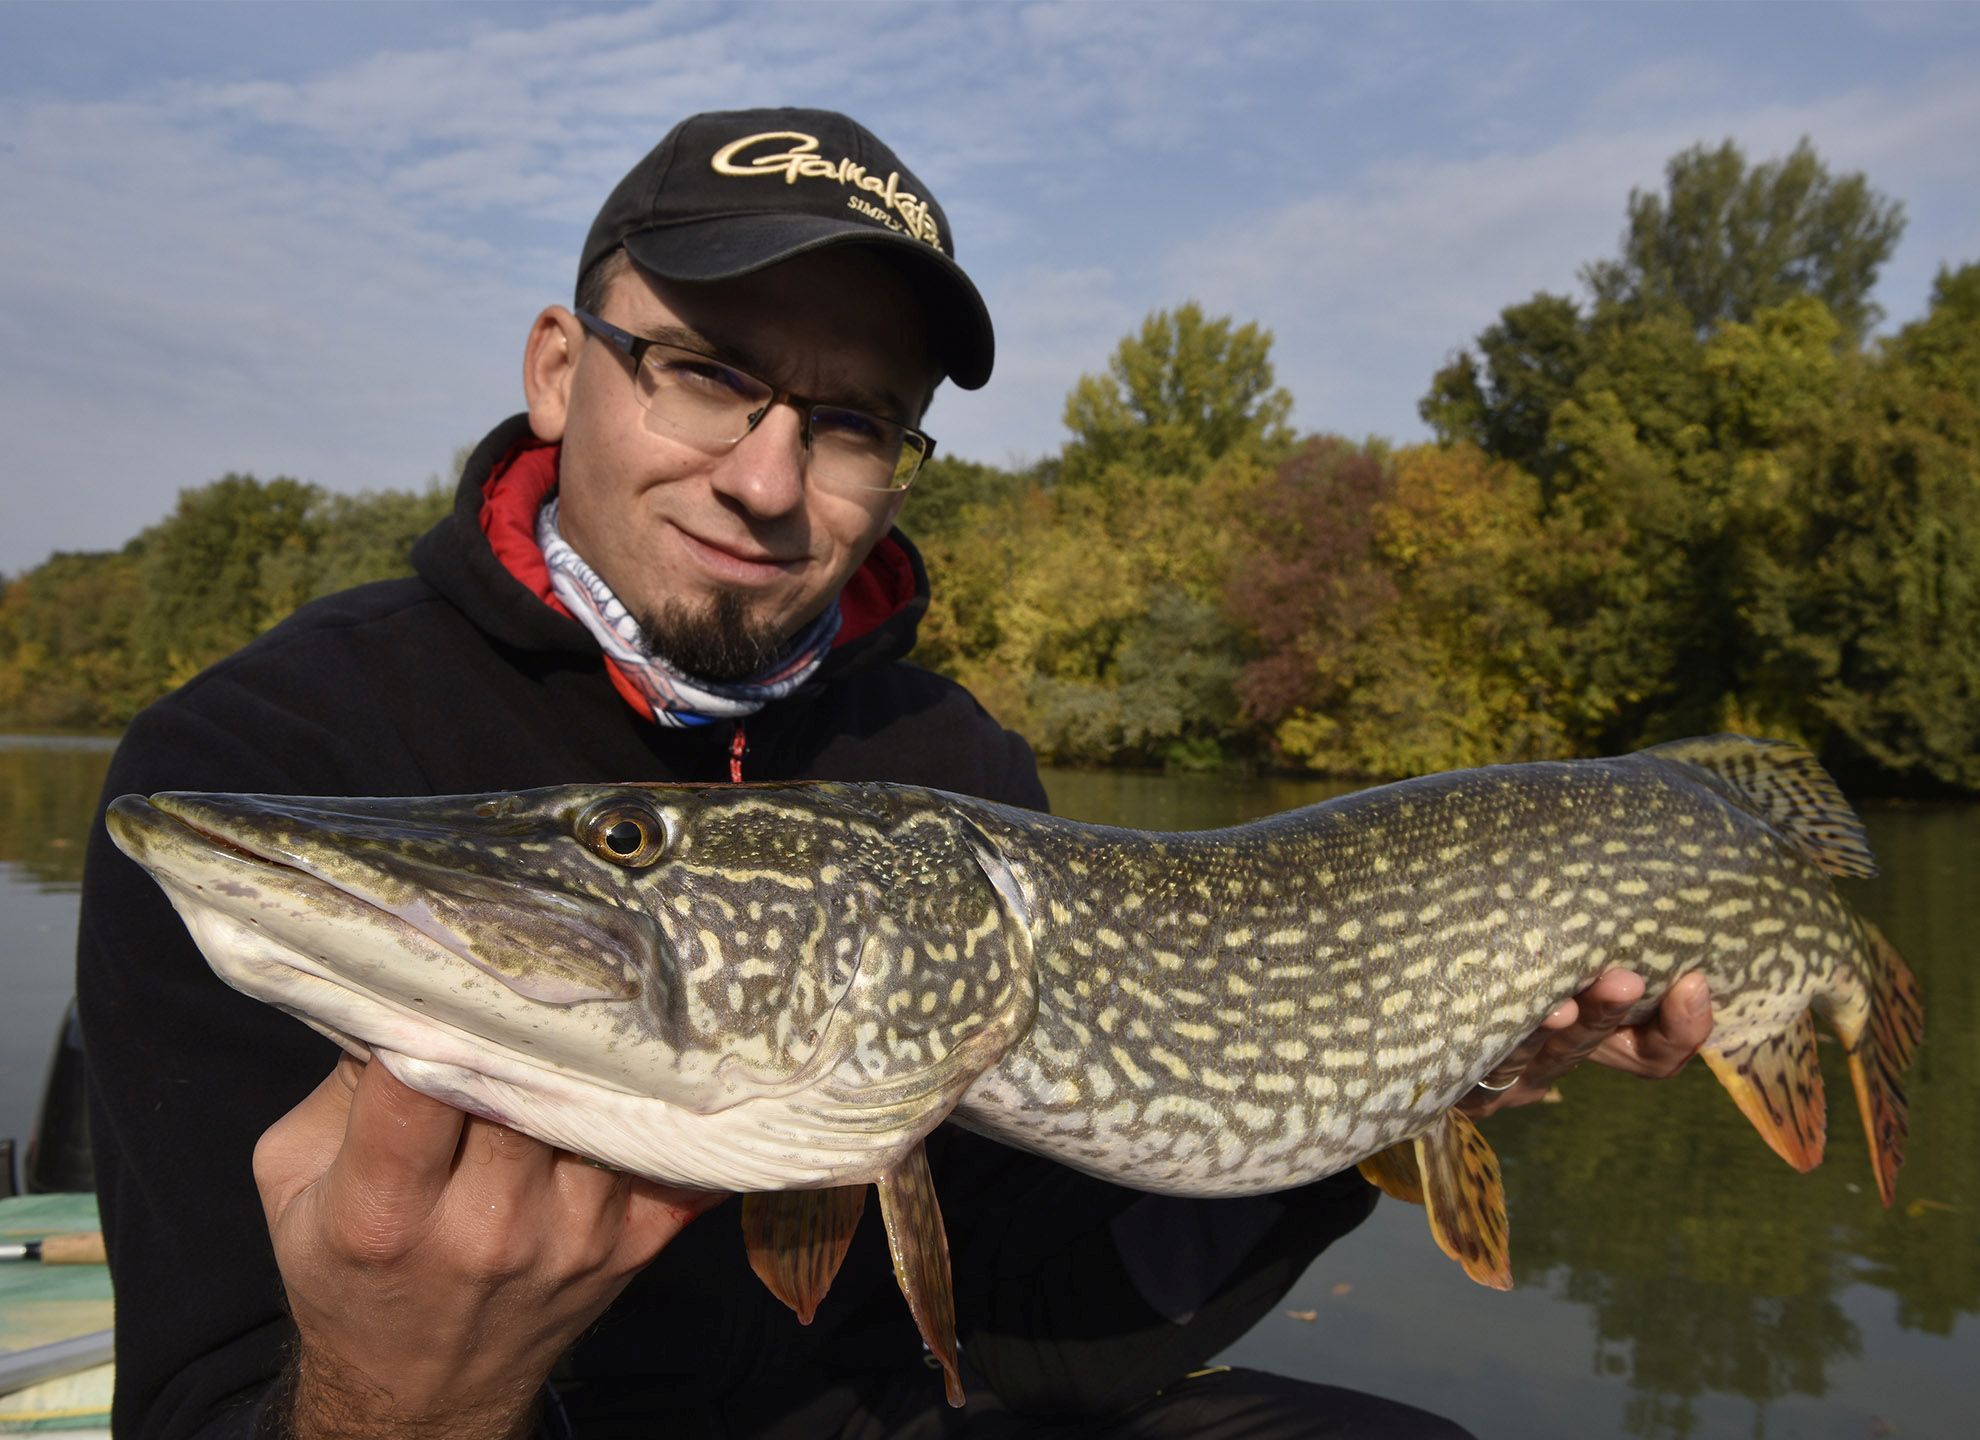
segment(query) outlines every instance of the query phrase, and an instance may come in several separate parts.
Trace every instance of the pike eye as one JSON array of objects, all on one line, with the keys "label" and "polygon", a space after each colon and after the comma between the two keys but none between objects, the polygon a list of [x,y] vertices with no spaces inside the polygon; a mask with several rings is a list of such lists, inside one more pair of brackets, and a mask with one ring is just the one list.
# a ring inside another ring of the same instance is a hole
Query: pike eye
[{"label": "pike eye", "polygon": [[601,857],[627,867],[643,868],[660,860],[669,848],[669,836],[666,824],[660,816],[637,804],[608,802],[584,814],[578,825],[579,838]]}]

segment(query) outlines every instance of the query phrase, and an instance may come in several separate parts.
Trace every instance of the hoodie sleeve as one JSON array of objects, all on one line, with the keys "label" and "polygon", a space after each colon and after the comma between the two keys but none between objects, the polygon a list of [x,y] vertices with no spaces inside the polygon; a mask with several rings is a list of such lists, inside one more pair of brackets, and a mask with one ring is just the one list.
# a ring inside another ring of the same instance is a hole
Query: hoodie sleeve
[{"label": "hoodie sleeve", "polygon": [[[89,1079],[91,1136],[102,1216],[117,1301],[115,1431],[120,1437],[246,1436],[267,1419],[262,1402],[283,1367],[292,1332],[251,1164],[259,1135],[314,1088],[335,1064],[337,1048],[289,1017],[228,988],[211,972],[157,883],[110,842],[100,809],[88,842],[80,914],[77,991]],[[274,699],[215,671],[142,714],[127,733],[111,765],[103,797],[177,789],[334,794],[356,773],[369,776],[374,794],[417,781],[376,723],[342,713],[334,665]]]}]

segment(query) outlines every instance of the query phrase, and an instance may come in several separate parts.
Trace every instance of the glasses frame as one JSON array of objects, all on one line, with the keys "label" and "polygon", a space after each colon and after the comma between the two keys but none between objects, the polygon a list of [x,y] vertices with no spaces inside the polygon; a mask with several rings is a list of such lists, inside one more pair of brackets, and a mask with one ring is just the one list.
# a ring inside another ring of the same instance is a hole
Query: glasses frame
[{"label": "glasses frame", "polygon": [[787,403],[800,414],[802,445],[808,453],[812,448],[813,415],[819,408],[846,413],[901,429],[909,448],[919,455],[913,470],[898,484],[852,487],[872,493],[899,494],[909,489],[935,451],[937,441],[925,432],[903,422],[846,405],[815,400],[775,386],[718,355],[673,343],[635,335],[581,308],[574,308],[573,313],[586,330],[615,349],[631,362],[635,384],[647,353],[656,348],[711,361],[770,393],[769,399],[749,413],[743,431],[724,443],[732,448],[755,430],[770,410],[780,403]]}]

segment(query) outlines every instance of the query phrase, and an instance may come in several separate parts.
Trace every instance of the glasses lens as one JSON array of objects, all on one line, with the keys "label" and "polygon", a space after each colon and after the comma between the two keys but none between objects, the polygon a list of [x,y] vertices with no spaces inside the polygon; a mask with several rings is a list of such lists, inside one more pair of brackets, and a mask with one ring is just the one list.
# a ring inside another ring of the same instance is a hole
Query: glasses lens
[{"label": "glasses lens", "polygon": [[[709,357],[655,343],[646,349],[638,373],[638,396],[645,409],[690,444],[718,451],[741,440],[777,394],[767,384]],[[839,406],[812,406],[808,420],[809,474],[816,484],[839,491],[898,491],[907,489],[923,462],[929,443],[926,437],[884,418]]]},{"label": "glasses lens", "polygon": [[863,412],[828,406],[813,407],[810,420],[811,472],[820,483],[840,490],[906,490],[919,468],[926,446],[925,438],[892,421]]},{"label": "glasses lens", "polygon": [[749,431],[753,414],[771,401],[772,391],[760,381],[709,358],[656,344],[648,348],[639,369],[639,396],[644,407],[691,443],[715,447],[733,444]]}]

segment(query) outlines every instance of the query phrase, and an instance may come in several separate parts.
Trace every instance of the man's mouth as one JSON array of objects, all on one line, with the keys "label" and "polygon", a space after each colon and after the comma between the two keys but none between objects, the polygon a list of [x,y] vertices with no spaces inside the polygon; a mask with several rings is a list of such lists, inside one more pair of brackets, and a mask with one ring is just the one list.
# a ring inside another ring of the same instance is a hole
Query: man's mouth
[{"label": "man's mouth", "polygon": [[744,582],[781,578],[794,572],[804,564],[804,557],[787,558],[747,545],[734,546],[701,538],[683,529],[679,532],[687,549],[705,567],[724,578]]}]

